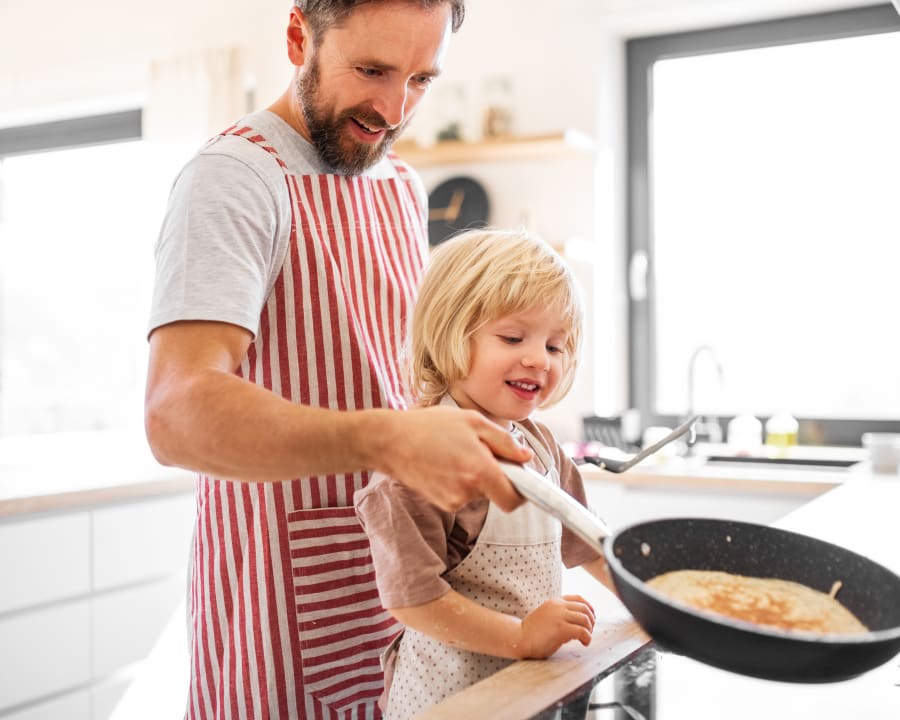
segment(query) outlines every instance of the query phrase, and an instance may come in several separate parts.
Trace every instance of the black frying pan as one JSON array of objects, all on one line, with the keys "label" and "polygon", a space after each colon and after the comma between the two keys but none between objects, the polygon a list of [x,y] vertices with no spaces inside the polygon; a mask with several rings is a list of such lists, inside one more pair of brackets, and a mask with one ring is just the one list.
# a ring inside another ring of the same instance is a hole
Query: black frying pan
[{"label": "black frying pan", "polygon": [[[619,530],[604,541],[604,552],[621,599],[634,618],[662,648],[731,671],[767,679],[796,682],[829,682],[847,679],[877,667],[900,652],[900,576],[865,557],[835,545],[800,534],[766,526],[726,520],[677,518],[644,522]],[[828,594],[836,580],[843,583],[836,597],[872,631],[860,636],[819,636],[809,633],[791,633],[713,615],[670,600],[643,582],[664,572],[681,569],[716,570],[742,575],[793,580]]]}]

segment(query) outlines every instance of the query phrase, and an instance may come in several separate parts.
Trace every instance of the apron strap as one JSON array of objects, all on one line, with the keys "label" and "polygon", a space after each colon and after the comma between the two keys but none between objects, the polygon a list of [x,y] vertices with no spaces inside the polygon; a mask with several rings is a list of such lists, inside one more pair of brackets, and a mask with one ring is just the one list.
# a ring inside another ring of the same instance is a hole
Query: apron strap
[{"label": "apron strap", "polygon": [[275,148],[268,142],[264,136],[254,129],[248,126],[236,124],[222,132],[217,136],[223,136],[232,135],[241,137],[260,146],[260,148],[271,154],[277,162],[283,171],[287,174],[287,165],[283,162]]},{"label": "apron strap", "polygon": [[524,438],[536,455],[546,470],[547,474],[556,469],[556,464],[554,459],[543,443],[531,432],[523,426],[517,422],[513,422],[512,425]]}]

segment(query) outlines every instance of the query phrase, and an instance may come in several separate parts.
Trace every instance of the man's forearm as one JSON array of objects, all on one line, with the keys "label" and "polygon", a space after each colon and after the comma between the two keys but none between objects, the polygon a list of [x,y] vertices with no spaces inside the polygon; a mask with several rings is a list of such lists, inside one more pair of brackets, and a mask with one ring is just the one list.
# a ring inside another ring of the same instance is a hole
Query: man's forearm
[{"label": "man's forearm", "polygon": [[379,440],[374,433],[387,431],[387,410],[377,411],[342,412],[298,405],[227,372],[210,369],[176,385],[161,385],[147,401],[145,421],[148,439],[155,456],[162,464],[182,467],[222,478],[251,481],[280,481],[296,477],[354,471],[368,468],[371,463],[372,445]]}]

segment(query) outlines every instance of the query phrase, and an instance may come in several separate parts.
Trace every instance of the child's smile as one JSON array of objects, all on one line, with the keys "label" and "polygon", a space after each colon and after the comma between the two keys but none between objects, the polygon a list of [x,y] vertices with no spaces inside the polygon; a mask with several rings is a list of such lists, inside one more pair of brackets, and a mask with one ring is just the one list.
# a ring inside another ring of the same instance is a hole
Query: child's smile
[{"label": "child's smile", "polygon": [[468,377],[451,384],[450,394],[461,407],[477,409],[501,424],[505,425],[525,418],[544,403],[557,387],[563,375],[565,355],[564,349],[568,338],[566,320],[559,311],[541,306],[536,306],[525,311],[500,317],[485,324],[471,338],[471,359]]}]

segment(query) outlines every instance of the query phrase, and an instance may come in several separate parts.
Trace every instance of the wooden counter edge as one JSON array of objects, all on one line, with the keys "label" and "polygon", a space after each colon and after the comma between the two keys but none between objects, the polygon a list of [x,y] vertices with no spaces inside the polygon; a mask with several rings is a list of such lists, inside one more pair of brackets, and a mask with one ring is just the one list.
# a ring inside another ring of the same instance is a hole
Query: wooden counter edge
[{"label": "wooden counter edge", "polygon": [[4,499],[0,500],[0,519],[7,519],[39,513],[67,511],[86,509],[99,505],[137,500],[194,491],[196,487],[196,474],[187,474],[167,479],[75,490],[70,492],[60,492],[48,494]]},{"label": "wooden counter edge", "polygon": [[596,627],[591,645],[585,648],[573,642],[566,645],[549,659],[519,661],[434,706],[417,716],[417,720],[457,720],[461,718],[489,717],[493,720],[524,720],[576,690],[604,671],[623,662],[649,643],[649,638],[632,619],[625,619],[615,624]]}]

